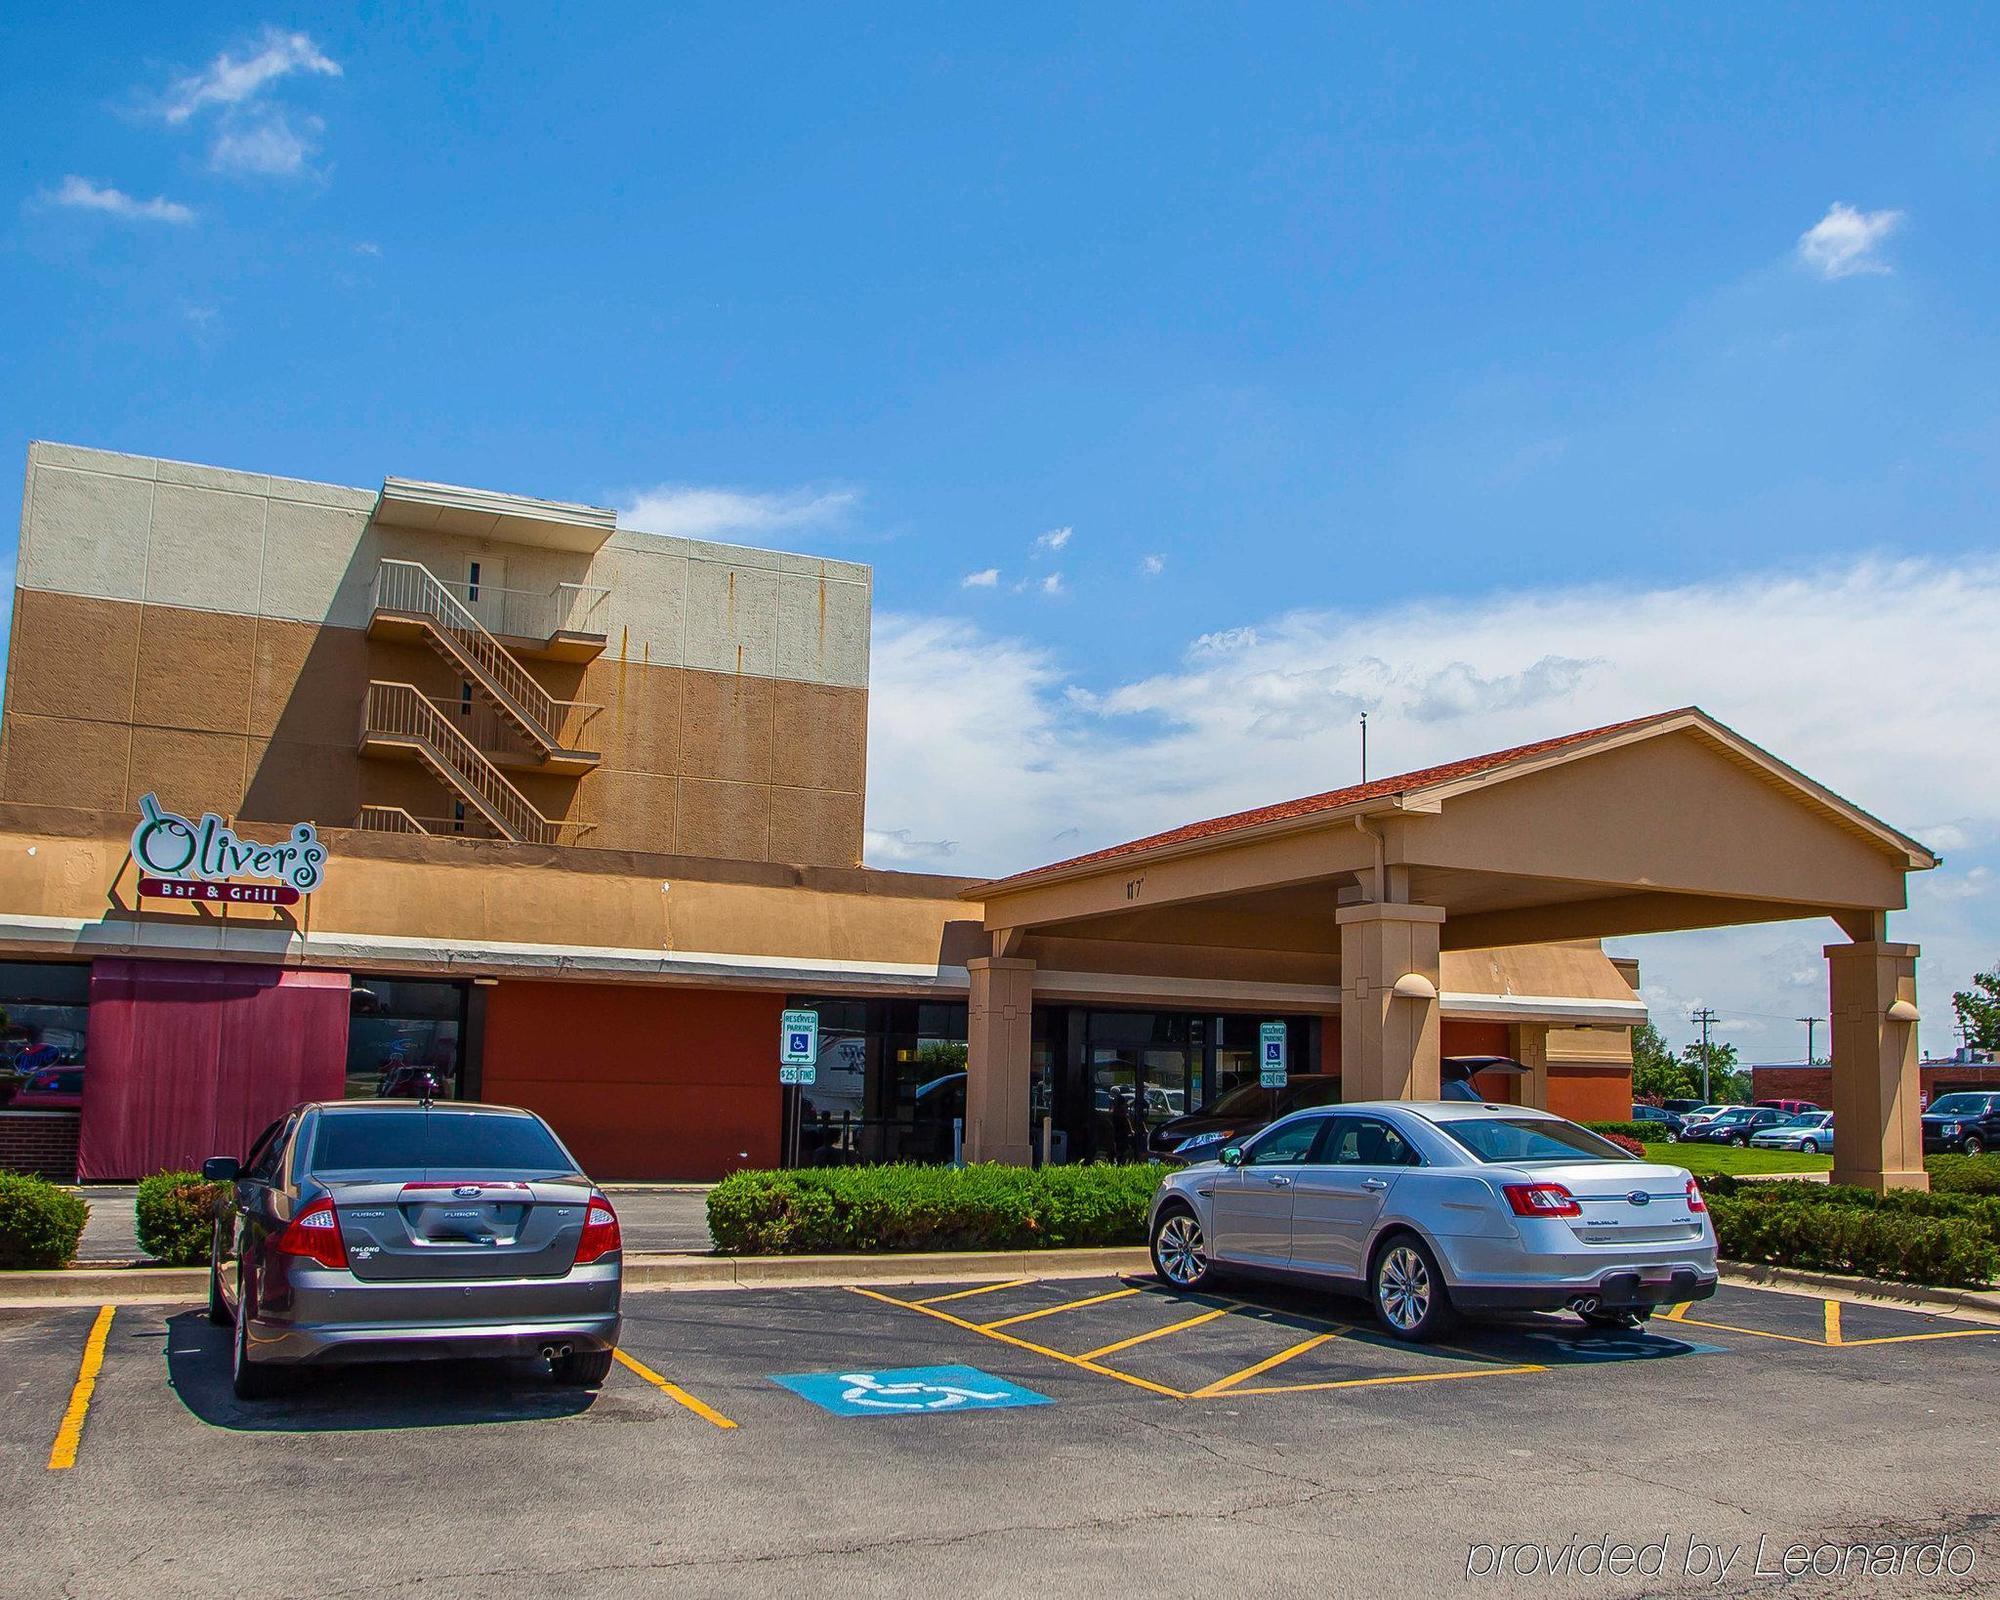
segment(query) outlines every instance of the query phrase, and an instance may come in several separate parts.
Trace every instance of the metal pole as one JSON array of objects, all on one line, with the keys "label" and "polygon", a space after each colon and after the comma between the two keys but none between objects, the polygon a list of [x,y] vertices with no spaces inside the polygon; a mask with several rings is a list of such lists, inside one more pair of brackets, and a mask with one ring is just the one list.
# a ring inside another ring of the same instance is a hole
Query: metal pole
[{"label": "metal pole", "polygon": [[1813,1017],[1801,1017],[1794,1020],[1804,1023],[1807,1029],[1807,1045],[1806,1064],[1809,1068],[1817,1062],[1814,1049],[1814,1040],[1816,1024],[1820,1019]]},{"label": "metal pole", "polygon": [[1365,712],[1360,715],[1361,781],[1364,785],[1367,781],[1367,738],[1368,716]]},{"label": "metal pole", "polygon": [[1045,1168],[1051,1164],[1052,1148],[1052,1115],[1045,1113],[1042,1119],[1041,1164]]},{"label": "metal pole", "polygon": [[1692,1019],[1701,1025],[1702,1095],[1704,1105],[1711,1102],[1711,1059],[1709,1031],[1716,1014],[1712,1008],[1704,1007],[1693,1013]]},{"label": "metal pole", "polygon": [[963,1152],[964,1118],[953,1118],[953,1142],[952,1165],[955,1169],[964,1167]]}]

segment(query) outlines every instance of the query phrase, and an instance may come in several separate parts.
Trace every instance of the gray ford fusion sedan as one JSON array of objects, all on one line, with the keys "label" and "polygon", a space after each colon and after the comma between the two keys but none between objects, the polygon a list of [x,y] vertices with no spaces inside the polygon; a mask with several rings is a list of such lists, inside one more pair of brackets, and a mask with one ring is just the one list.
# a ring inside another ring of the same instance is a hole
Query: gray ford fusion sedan
[{"label": "gray ford fusion sedan", "polygon": [[222,1156],[206,1162],[203,1176],[232,1185],[217,1218],[211,1261],[210,1320],[234,1327],[232,1374],[239,1398],[267,1395],[287,1371],[308,1364],[465,1357],[542,1357],[560,1382],[593,1386],[608,1376],[620,1330],[621,1236],[615,1210],[541,1118],[524,1110],[465,1103],[335,1101],[301,1105],[264,1131],[243,1160]]},{"label": "gray ford fusion sedan", "polygon": [[1169,1174],[1154,1199],[1149,1227],[1154,1265],[1163,1280],[1191,1290],[1236,1269],[1300,1277],[1368,1295],[1389,1332],[1405,1339],[1428,1339],[1444,1331],[1459,1313],[1516,1309],[1571,1309],[1593,1326],[1634,1327],[1660,1305],[1710,1297],[1716,1286],[1716,1238],[1699,1188],[1686,1169],[1641,1160],[1576,1124],[1528,1107],[1454,1102],[1376,1102],[1338,1105],[1292,1114],[1206,1162]]}]

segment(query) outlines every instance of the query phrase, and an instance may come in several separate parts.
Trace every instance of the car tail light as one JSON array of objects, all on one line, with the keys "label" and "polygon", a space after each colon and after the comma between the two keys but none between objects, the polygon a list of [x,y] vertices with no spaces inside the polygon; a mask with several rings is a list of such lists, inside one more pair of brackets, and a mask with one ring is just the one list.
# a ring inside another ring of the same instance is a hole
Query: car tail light
[{"label": "car tail light", "polygon": [[1559,1218],[1581,1216],[1581,1209],[1571,1191],[1560,1183],[1505,1185],[1503,1191],[1514,1214],[1527,1217]]},{"label": "car tail light", "polygon": [[1689,1213],[1705,1213],[1708,1209],[1697,1182],[1694,1178],[1690,1176],[1686,1185],[1686,1202]]},{"label": "car tail light", "polygon": [[297,1214],[276,1241],[275,1248],[279,1253],[311,1259],[326,1268],[347,1268],[348,1261],[333,1203],[330,1198],[320,1198]]},{"label": "car tail light", "polygon": [[622,1239],[618,1219],[608,1200],[601,1195],[594,1195],[590,1201],[575,1260],[578,1265],[594,1262],[609,1252],[621,1249]]}]

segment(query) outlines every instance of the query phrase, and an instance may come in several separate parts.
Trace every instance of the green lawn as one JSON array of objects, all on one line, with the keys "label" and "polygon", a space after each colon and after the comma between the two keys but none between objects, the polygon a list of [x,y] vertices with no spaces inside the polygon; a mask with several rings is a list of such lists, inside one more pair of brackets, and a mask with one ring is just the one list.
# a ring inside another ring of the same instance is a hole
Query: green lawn
[{"label": "green lawn", "polygon": [[1696,1176],[1716,1174],[1743,1175],[1786,1173],[1822,1173],[1831,1171],[1832,1156],[1715,1145],[1661,1142],[1647,1144],[1645,1148],[1650,1159],[1683,1167]]}]

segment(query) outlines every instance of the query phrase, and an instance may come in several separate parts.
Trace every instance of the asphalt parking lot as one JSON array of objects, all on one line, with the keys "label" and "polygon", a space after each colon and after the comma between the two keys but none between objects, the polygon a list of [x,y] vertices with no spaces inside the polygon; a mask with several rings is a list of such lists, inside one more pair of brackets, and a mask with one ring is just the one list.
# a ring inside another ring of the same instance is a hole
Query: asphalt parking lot
[{"label": "asphalt parking lot", "polygon": [[[557,1390],[532,1369],[448,1363],[315,1374],[277,1402],[241,1405],[228,1388],[227,1336],[195,1308],[0,1312],[0,1438],[11,1548],[0,1582],[7,1595],[789,1594],[807,1590],[984,1595],[1234,1589],[1257,1594],[1756,1594],[1991,1594],[2000,1564],[1992,1469],[2000,1439],[2000,1327],[1737,1287],[1631,1335],[1598,1336],[1559,1316],[1472,1326],[1442,1347],[1404,1347],[1377,1332],[1356,1303],[1285,1290],[1189,1296],[1140,1278],[629,1295],[623,1363],[599,1393]],[[1784,1577],[1755,1567],[1773,1567],[1789,1545],[1947,1542],[1964,1573]],[[1604,1538],[1663,1550],[1660,1570],[1566,1576],[1527,1571]]]}]

